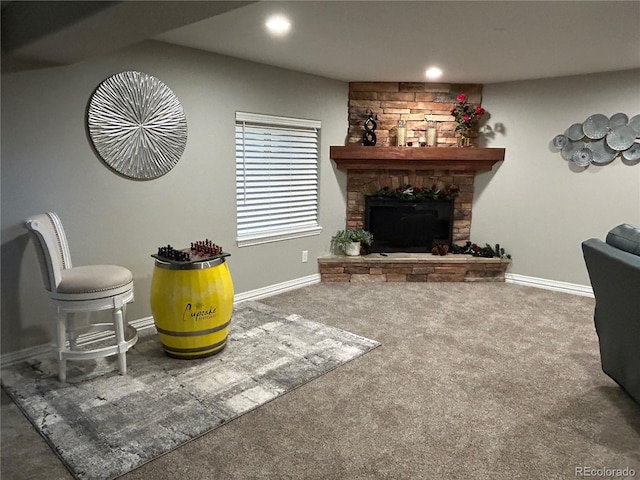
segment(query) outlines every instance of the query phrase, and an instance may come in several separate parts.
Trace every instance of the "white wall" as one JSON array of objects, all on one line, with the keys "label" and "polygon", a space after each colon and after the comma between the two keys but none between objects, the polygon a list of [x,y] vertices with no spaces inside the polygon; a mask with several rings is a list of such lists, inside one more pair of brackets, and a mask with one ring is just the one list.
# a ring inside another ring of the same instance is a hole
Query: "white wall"
[{"label": "white wall", "polygon": [[[149,42],[111,55],[69,66],[2,75],[2,352],[14,351],[47,342],[54,313],[43,290],[35,252],[22,225],[25,217],[47,211],[56,211],[63,221],[70,244],[74,264],[115,263],[133,270],[136,299],[128,310],[130,320],[150,316],[149,292],[154,260],[149,256],[161,245],[187,246],[191,241],[210,238],[230,252],[229,264],[237,294],[317,273],[316,258],[329,250],[330,236],[345,225],[345,173],[336,170],[329,158],[329,145],[343,145],[347,129],[348,84],[156,42]],[[320,213],[322,235],[258,246],[237,248],[235,244],[235,161],[234,120],[236,110],[322,120],[321,145]],[[181,160],[167,175],[151,181],[135,181],[115,174],[94,153],[86,132],[86,107],[95,88],[110,75],[127,70],[137,70],[155,76],[172,89],[184,107],[188,124],[188,142]],[[301,250],[309,250],[309,263],[301,263]]]},{"label": "white wall", "polygon": [[504,124],[505,130],[489,140],[488,147],[506,147],[505,162],[476,177],[472,225],[472,241],[482,244],[500,242],[513,256],[510,273],[584,285],[590,284],[582,255],[581,241],[593,237],[604,239],[609,230],[620,223],[640,224],[640,164],[627,166],[618,158],[609,165],[578,168],[551,149],[550,142],[555,135],[562,133],[573,123],[581,123],[590,115],[600,113],[608,116],[621,111],[631,117],[640,113],[640,70],[541,80],[485,85],[483,92],[483,105],[490,114],[489,125]]}]

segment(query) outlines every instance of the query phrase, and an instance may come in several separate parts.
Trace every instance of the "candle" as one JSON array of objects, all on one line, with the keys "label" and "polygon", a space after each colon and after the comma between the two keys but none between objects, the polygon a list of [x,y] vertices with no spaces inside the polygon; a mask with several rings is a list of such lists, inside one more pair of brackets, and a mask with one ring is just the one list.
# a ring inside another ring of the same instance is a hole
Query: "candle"
[{"label": "candle", "polygon": [[400,120],[398,121],[397,132],[397,146],[406,146],[405,139],[406,129],[404,120]]},{"label": "candle", "polygon": [[434,127],[430,127],[428,128],[427,137],[427,145],[430,147],[434,147],[436,144],[436,130],[435,125]]},{"label": "candle", "polygon": [[429,115],[425,115],[425,119],[427,126],[427,146],[432,147],[436,146],[437,136],[436,121],[429,118]]}]

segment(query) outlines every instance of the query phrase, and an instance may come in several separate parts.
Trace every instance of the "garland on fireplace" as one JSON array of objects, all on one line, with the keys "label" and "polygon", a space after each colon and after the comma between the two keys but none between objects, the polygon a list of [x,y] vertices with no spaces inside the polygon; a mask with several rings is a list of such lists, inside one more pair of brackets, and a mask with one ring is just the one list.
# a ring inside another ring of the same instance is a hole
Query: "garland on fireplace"
[{"label": "garland on fireplace", "polygon": [[505,249],[501,247],[498,243],[493,247],[487,243],[484,248],[474,243],[468,241],[464,246],[452,245],[451,253],[458,254],[469,254],[476,257],[493,258],[511,259],[511,255],[505,252]]},{"label": "garland on fireplace", "polygon": [[460,188],[454,184],[439,188],[434,184],[431,188],[422,188],[409,185],[404,185],[394,189],[387,186],[367,196],[374,197],[392,198],[409,201],[444,200],[454,200],[459,194]]}]

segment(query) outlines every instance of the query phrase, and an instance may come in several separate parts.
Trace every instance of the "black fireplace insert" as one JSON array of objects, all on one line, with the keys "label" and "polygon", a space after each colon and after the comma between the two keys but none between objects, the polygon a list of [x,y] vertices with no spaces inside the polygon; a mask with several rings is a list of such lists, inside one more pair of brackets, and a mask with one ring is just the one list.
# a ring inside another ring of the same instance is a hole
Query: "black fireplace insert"
[{"label": "black fireplace insert", "polygon": [[433,246],[439,244],[445,244],[451,247],[452,239],[454,208],[454,200],[422,200],[418,202],[386,197],[365,197],[365,229],[373,234],[374,241],[370,250],[374,252],[430,252]]}]

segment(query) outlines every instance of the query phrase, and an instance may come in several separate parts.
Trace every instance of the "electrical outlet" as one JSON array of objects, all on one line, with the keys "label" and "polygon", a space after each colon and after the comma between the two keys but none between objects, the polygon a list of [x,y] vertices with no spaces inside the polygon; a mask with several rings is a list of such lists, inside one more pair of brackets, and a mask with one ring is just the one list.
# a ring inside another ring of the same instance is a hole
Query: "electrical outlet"
[{"label": "electrical outlet", "polygon": [[308,262],[308,252],[307,250],[303,250],[302,253],[302,263],[304,263]]}]

